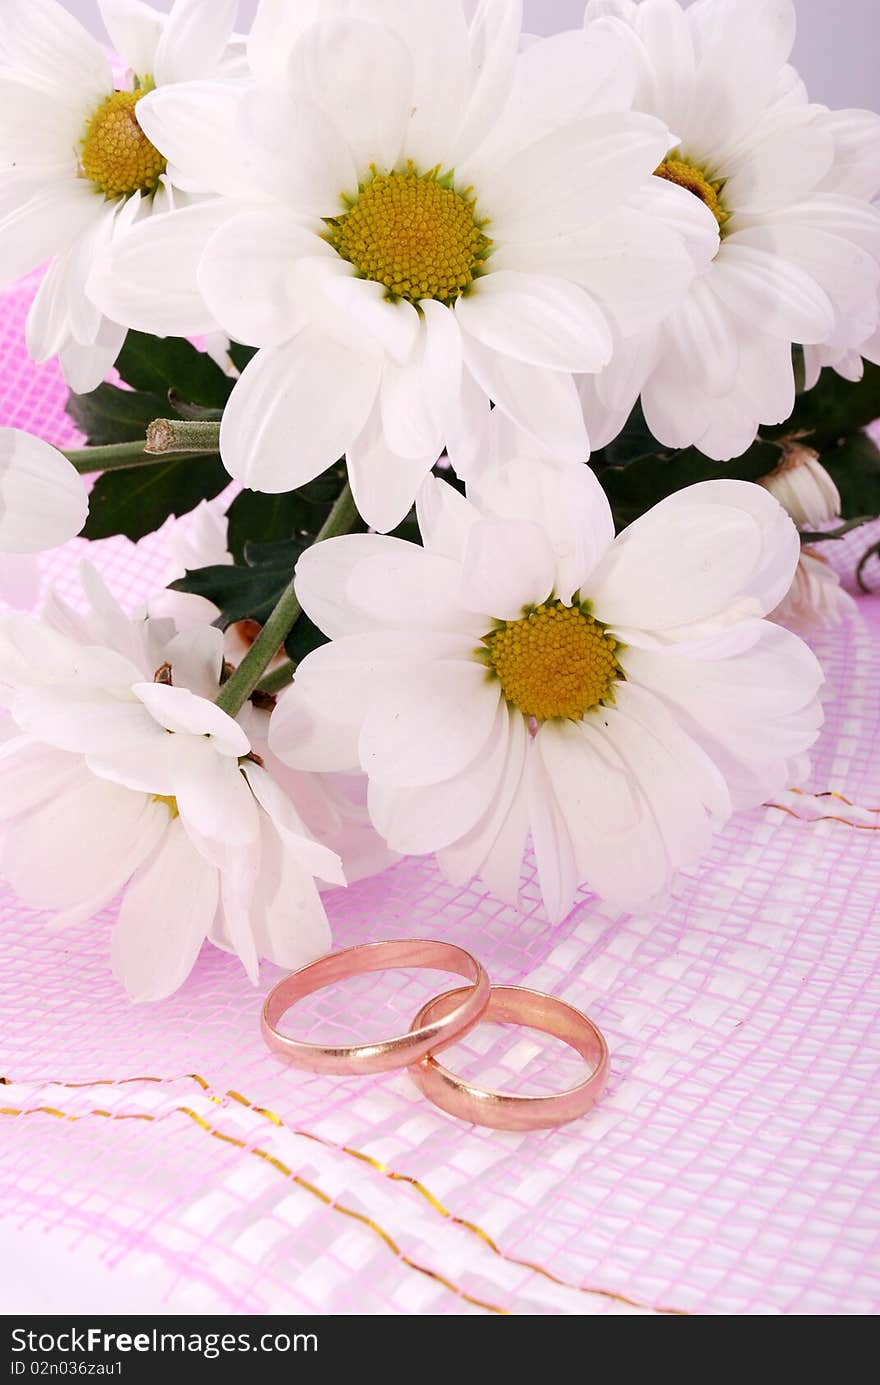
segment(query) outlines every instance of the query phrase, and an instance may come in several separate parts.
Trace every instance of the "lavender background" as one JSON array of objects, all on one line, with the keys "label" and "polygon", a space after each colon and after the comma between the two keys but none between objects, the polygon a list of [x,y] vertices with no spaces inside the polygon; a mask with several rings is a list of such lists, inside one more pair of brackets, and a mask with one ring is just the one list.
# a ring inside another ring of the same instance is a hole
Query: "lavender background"
[{"label": "lavender background", "polygon": [[[880,80],[877,75],[880,64],[880,3],[876,0],[797,0],[799,31],[794,60],[805,79],[812,99],[836,107],[859,106],[880,110]],[[529,31],[548,33],[581,23],[585,0],[526,0],[526,17]],[[101,31],[97,0],[64,0],[65,5],[97,32]],[[241,23],[247,25],[256,7],[257,0],[241,0]],[[173,0],[151,0],[159,8],[168,10]]]}]

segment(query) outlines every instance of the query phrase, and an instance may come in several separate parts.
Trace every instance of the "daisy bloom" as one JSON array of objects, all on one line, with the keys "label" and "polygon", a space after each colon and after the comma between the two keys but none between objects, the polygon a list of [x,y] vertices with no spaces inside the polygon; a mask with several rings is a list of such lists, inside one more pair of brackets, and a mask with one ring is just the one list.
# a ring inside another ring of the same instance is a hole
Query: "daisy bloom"
[{"label": "daisy bloom", "polygon": [[59,925],[90,917],[125,890],[112,940],[113,970],[134,999],[158,999],[173,992],[188,976],[205,939],[238,955],[254,982],[261,956],[292,969],[327,951],[330,931],[314,877],[344,884],[339,857],[311,837],[289,797],[260,762],[242,725],[215,706],[223,654],[222,634],[207,625],[177,635],[170,621],[129,621],[91,572],[84,577],[94,603],[90,617],[79,616],[54,599],[47,622],[16,614],[0,620],[0,690],[8,704],[16,734],[0,747],[0,870],[26,904],[55,912]]},{"label": "daisy bloom", "polygon": [[[821,531],[841,522],[841,498],[836,485],[814,451],[801,444],[787,444],[784,458],[776,470],[759,483],[779,501],[801,531]],[[772,619],[801,634],[838,625],[856,609],[853,599],[842,587],[837,573],[815,549],[804,546],[802,550],[792,587],[785,599],[771,615]]]},{"label": "daisy bloom", "polygon": [[839,576],[824,557],[815,548],[803,547],[792,587],[783,601],[771,614],[771,619],[802,636],[807,636],[823,629],[833,628],[857,612],[857,606],[851,595],[843,589]]},{"label": "daisy bloom", "polygon": [[17,430],[0,427],[0,601],[23,607],[32,605],[39,591],[39,570],[33,555],[58,547],[78,534],[84,525],[88,511],[88,496],[82,480],[62,453],[38,438]]},{"label": "daisy bloom", "polygon": [[499,898],[516,900],[527,834],[531,833],[545,905],[554,920],[567,913],[582,882],[619,907],[634,907],[664,892],[677,869],[696,860],[734,809],[754,806],[792,782],[821,724],[819,664],[800,639],[764,619],[789,591],[800,551],[796,530],[776,501],[758,485],[718,480],[692,486],[663,501],[615,539],[609,504],[594,474],[585,466],[517,459],[487,470],[465,498],[445,482],[430,477],[419,494],[418,511],[424,547],[376,535],[347,536],[316,545],[299,560],[296,585],[301,604],[333,642],[306,657],[272,717],[269,741],[279,758],[302,769],[362,769],[370,779],[369,804],[374,823],[396,851],[437,854],[444,872],[457,883],[478,875]]},{"label": "daisy bloom", "polygon": [[[377,530],[390,530],[405,517],[421,482],[446,446],[457,466],[459,441],[483,428],[490,400],[555,455],[580,462],[589,454],[589,442],[572,374],[600,371],[609,362],[617,333],[644,330],[669,311],[695,273],[688,233],[705,226],[705,210],[691,199],[655,196],[637,204],[672,138],[662,120],[629,110],[636,73],[625,28],[614,21],[522,47],[520,0],[325,0],[294,4],[263,0],[250,40],[251,86],[198,82],[153,92],[141,103],[140,120],[181,186],[227,199],[228,219],[217,231],[198,214],[152,222],[118,241],[107,270],[93,285],[107,311],[149,332],[176,330],[201,328],[206,311],[233,338],[260,348],[235,388],[222,422],[221,449],[230,474],[252,489],[279,493],[303,485],[345,454],[360,514]],[[198,296],[186,281],[196,261]]]},{"label": "daisy bloom", "polygon": [[111,64],[100,45],[57,0],[3,0],[0,22],[0,287],[51,261],[28,318],[27,341],[31,355],[38,363],[58,355],[71,389],[83,393],[98,386],[117,357],[128,325],[103,315],[86,290],[90,273],[107,255],[115,234],[134,222],[192,200],[175,188],[164,158],[139,126],[138,107],[148,90],[217,73],[226,61],[237,0],[176,0],[168,17],[139,0],[97,0],[108,34],[129,74],[122,89],[117,89]]},{"label": "daisy bloom", "polygon": [[880,178],[880,117],[861,111],[834,112],[809,103],[801,81],[788,63],[795,36],[794,0],[699,0],[685,10],[676,0],[590,0],[586,29],[613,16],[628,27],[640,69],[635,106],[666,121],[676,136],[655,169],[658,179],[675,185],[701,203],[717,221],[720,237],[718,251],[660,327],[614,358],[605,374],[581,384],[585,413],[596,443],[607,442],[618,433],[640,393],[648,428],[665,447],[693,446],[722,461],[746,451],[761,426],[785,422],[796,401],[791,345],[820,346],[835,356],[846,355],[877,331],[880,266],[880,212],[869,204]]},{"label": "daisy bloom", "polygon": [[[347,884],[379,873],[398,859],[372,827],[367,809],[365,776],[361,775],[310,774],[293,771],[276,760],[267,745],[269,713],[248,704],[239,715],[257,753],[292,800],[311,834],[341,857]],[[228,524],[222,501],[203,501],[187,518],[170,522],[166,541],[174,559],[166,580],[170,583],[199,567],[233,564],[228,548]],[[148,601],[149,616],[171,618],[179,631],[214,623],[220,615],[220,608],[201,596],[164,589]],[[261,629],[254,621],[237,621],[224,635],[224,659],[235,667],[247,653]],[[287,658],[283,649],[268,667],[269,672]]]}]

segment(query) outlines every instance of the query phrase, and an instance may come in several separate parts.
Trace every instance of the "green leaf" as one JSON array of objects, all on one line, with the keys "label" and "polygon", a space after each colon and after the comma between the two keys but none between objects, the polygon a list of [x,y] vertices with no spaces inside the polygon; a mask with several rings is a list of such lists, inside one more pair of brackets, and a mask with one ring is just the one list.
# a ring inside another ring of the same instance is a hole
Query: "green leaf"
[{"label": "green leaf", "polygon": [[162,339],[130,330],[117,362],[117,368],[122,379],[135,390],[163,396],[167,400],[171,392],[186,403],[212,409],[222,409],[230,396],[234,383],[207,354],[200,352],[185,339],[172,337]]},{"label": "green leaf", "polygon": [[166,414],[168,409],[167,396],[126,390],[107,384],[102,384],[96,390],[84,395],[70,394],[66,409],[79,431],[85,435],[91,447],[131,441],[143,441],[150,423]]},{"label": "green leaf", "polygon": [[241,372],[245,370],[247,366],[257,353],[258,348],[233,342],[230,346],[229,351],[229,355],[237,369]]},{"label": "green leaf", "polygon": [[804,434],[807,441],[821,451],[843,438],[859,432],[880,417],[880,367],[865,361],[863,380],[857,383],[845,380],[831,369],[824,369],[815,388],[798,396],[793,414],[787,422],[775,428],[761,428],[762,437],[770,439]]},{"label": "green leaf", "polygon": [[605,447],[594,452],[589,462],[597,473],[610,466],[622,467],[647,456],[656,455],[663,451],[661,445],[656,441],[648,428],[639,402],[619,435]]},{"label": "green leaf", "polygon": [[243,560],[245,547],[253,541],[273,542],[291,538],[299,527],[298,520],[302,510],[302,502],[295,492],[277,495],[269,495],[243,490],[233,502],[228,512],[228,548],[238,564]]},{"label": "green leaf", "polygon": [[219,419],[235,384],[212,359],[181,338],[162,339],[130,331],[117,362],[119,373],[130,389],[104,383],[85,396],[71,393],[66,410],[91,447],[143,439],[150,422],[168,415],[170,407],[184,417]]},{"label": "green leaf", "polygon": [[223,629],[240,620],[249,619],[264,625],[291,580],[296,563],[303,552],[311,543],[311,535],[276,543],[246,545],[244,565],[220,565],[187,572],[184,578],[172,584],[172,590],[200,595],[214,603],[221,612],[217,624]]},{"label": "green leaf", "polygon": [[179,516],[187,513],[203,500],[215,497],[229,484],[229,476],[218,457],[184,458],[177,457],[166,463],[130,471],[109,472],[100,477],[91,493],[89,517],[82,536],[95,541],[122,533],[134,542],[156,530],[172,515]]},{"label": "green leaf", "polygon": [[694,448],[664,456],[646,456],[633,461],[625,467],[608,467],[600,473],[599,478],[611,504],[617,529],[622,529],[663,499],[685,487],[707,480],[722,479],[757,480],[773,471],[780,461],[780,449],[772,443],[757,443],[741,457],[726,463],[714,462]]},{"label": "green leaf", "polygon": [[843,520],[847,520],[880,515],[880,450],[866,432],[857,432],[835,446],[825,448],[820,455],[822,463],[836,484],[841,496]]},{"label": "green leaf", "polygon": [[294,662],[299,663],[310,653],[328,643],[328,637],[303,613],[294,626],[285,644],[286,653]]},{"label": "green leaf", "polygon": [[249,543],[274,543],[299,535],[316,535],[329,515],[345,481],[345,464],[337,464],[322,475],[298,490],[278,495],[268,495],[245,490],[238,496],[229,509],[229,547],[237,563],[241,561]]}]

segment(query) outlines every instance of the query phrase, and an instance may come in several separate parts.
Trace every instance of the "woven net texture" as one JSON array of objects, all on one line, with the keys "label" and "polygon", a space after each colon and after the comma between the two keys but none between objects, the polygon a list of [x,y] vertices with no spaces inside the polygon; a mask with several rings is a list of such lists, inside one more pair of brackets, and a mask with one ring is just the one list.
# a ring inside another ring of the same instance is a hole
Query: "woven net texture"
[{"label": "woven net texture", "polygon": [[[864,597],[855,620],[815,641],[830,683],[827,722],[803,791],[731,822],[701,865],[682,874],[662,909],[619,916],[586,892],[567,921],[549,926],[529,867],[519,913],[475,887],[451,888],[430,859],[405,860],[376,878],[326,896],[336,945],[424,935],[456,941],[480,955],[495,981],[547,989],[587,1011],[606,1033],[612,1055],[609,1091],[594,1113],[565,1129],[521,1135],[467,1127],[427,1105],[403,1073],[363,1079],[311,1076],[288,1069],[264,1049],[257,1026],[261,997],[280,973],[266,965],[256,991],[233,958],[208,948],[178,995],[153,1007],[132,1007],[110,974],[108,956],[114,909],[65,932],[0,889],[0,1227],[7,1305],[205,1313],[440,1314],[872,1314],[880,1301],[880,1109],[878,1007],[880,996],[880,603]],[[301,1007],[299,1035],[341,1041],[399,1031],[449,977],[393,971],[327,990]],[[32,367],[23,346],[23,320],[35,285],[26,282],[0,302],[0,421],[75,446],[58,369]],[[484,1025],[447,1055],[447,1064],[488,1084],[539,1093],[573,1081],[578,1060],[530,1032]],[[167,532],[134,545],[121,538],[90,545],[78,540],[43,562],[43,580],[79,602],[78,564],[87,552],[124,605],[132,609],[167,578]],[[849,574],[871,538],[863,532],[836,546],[834,559]]]}]

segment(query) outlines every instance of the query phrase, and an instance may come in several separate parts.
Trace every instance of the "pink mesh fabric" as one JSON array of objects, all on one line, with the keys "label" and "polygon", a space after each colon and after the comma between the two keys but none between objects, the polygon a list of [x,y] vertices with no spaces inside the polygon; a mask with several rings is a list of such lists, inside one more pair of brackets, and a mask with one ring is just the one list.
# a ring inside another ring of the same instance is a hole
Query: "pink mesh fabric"
[{"label": "pink mesh fabric", "polygon": [[[521,1136],[468,1128],[427,1106],[403,1074],[364,1080],[299,1075],[268,1055],[258,1034],[259,999],[278,974],[268,966],[256,993],[233,959],[208,949],[179,995],[154,1007],[132,1008],[108,973],[112,910],[63,934],[7,894],[0,896],[4,964],[0,973],[0,1242],[20,1255],[4,1291],[6,1305],[252,1313],[295,1311],[354,1314],[872,1313],[880,1300],[878,1156],[880,1152],[878,917],[880,820],[880,609],[863,599],[859,621],[818,641],[833,697],[806,791],[837,791],[852,802],[793,794],[728,826],[703,864],[683,875],[664,908],[620,917],[586,894],[564,925],[548,927],[529,871],[520,915],[475,888],[448,887],[430,861],[404,861],[380,878],[328,896],[337,945],[392,936],[456,939],[482,956],[496,980],[550,990],[587,1010],[607,1034],[612,1056],[610,1091],[595,1113],[565,1130]],[[394,972],[325,993],[303,1010],[297,1032],[337,1036],[399,1030],[443,979]],[[0,418],[59,442],[72,440],[58,371],[28,366],[21,338],[28,286],[6,298],[0,318]],[[548,1091],[572,1076],[569,1060],[528,1033],[481,1027],[447,1059],[493,1084]],[[161,535],[137,546],[115,539],[88,550],[124,603],[135,605],[163,578],[168,561]],[[45,576],[76,600],[76,564],[88,546],[78,541],[45,562]],[[850,566],[865,544],[861,534],[837,555]]]}]

